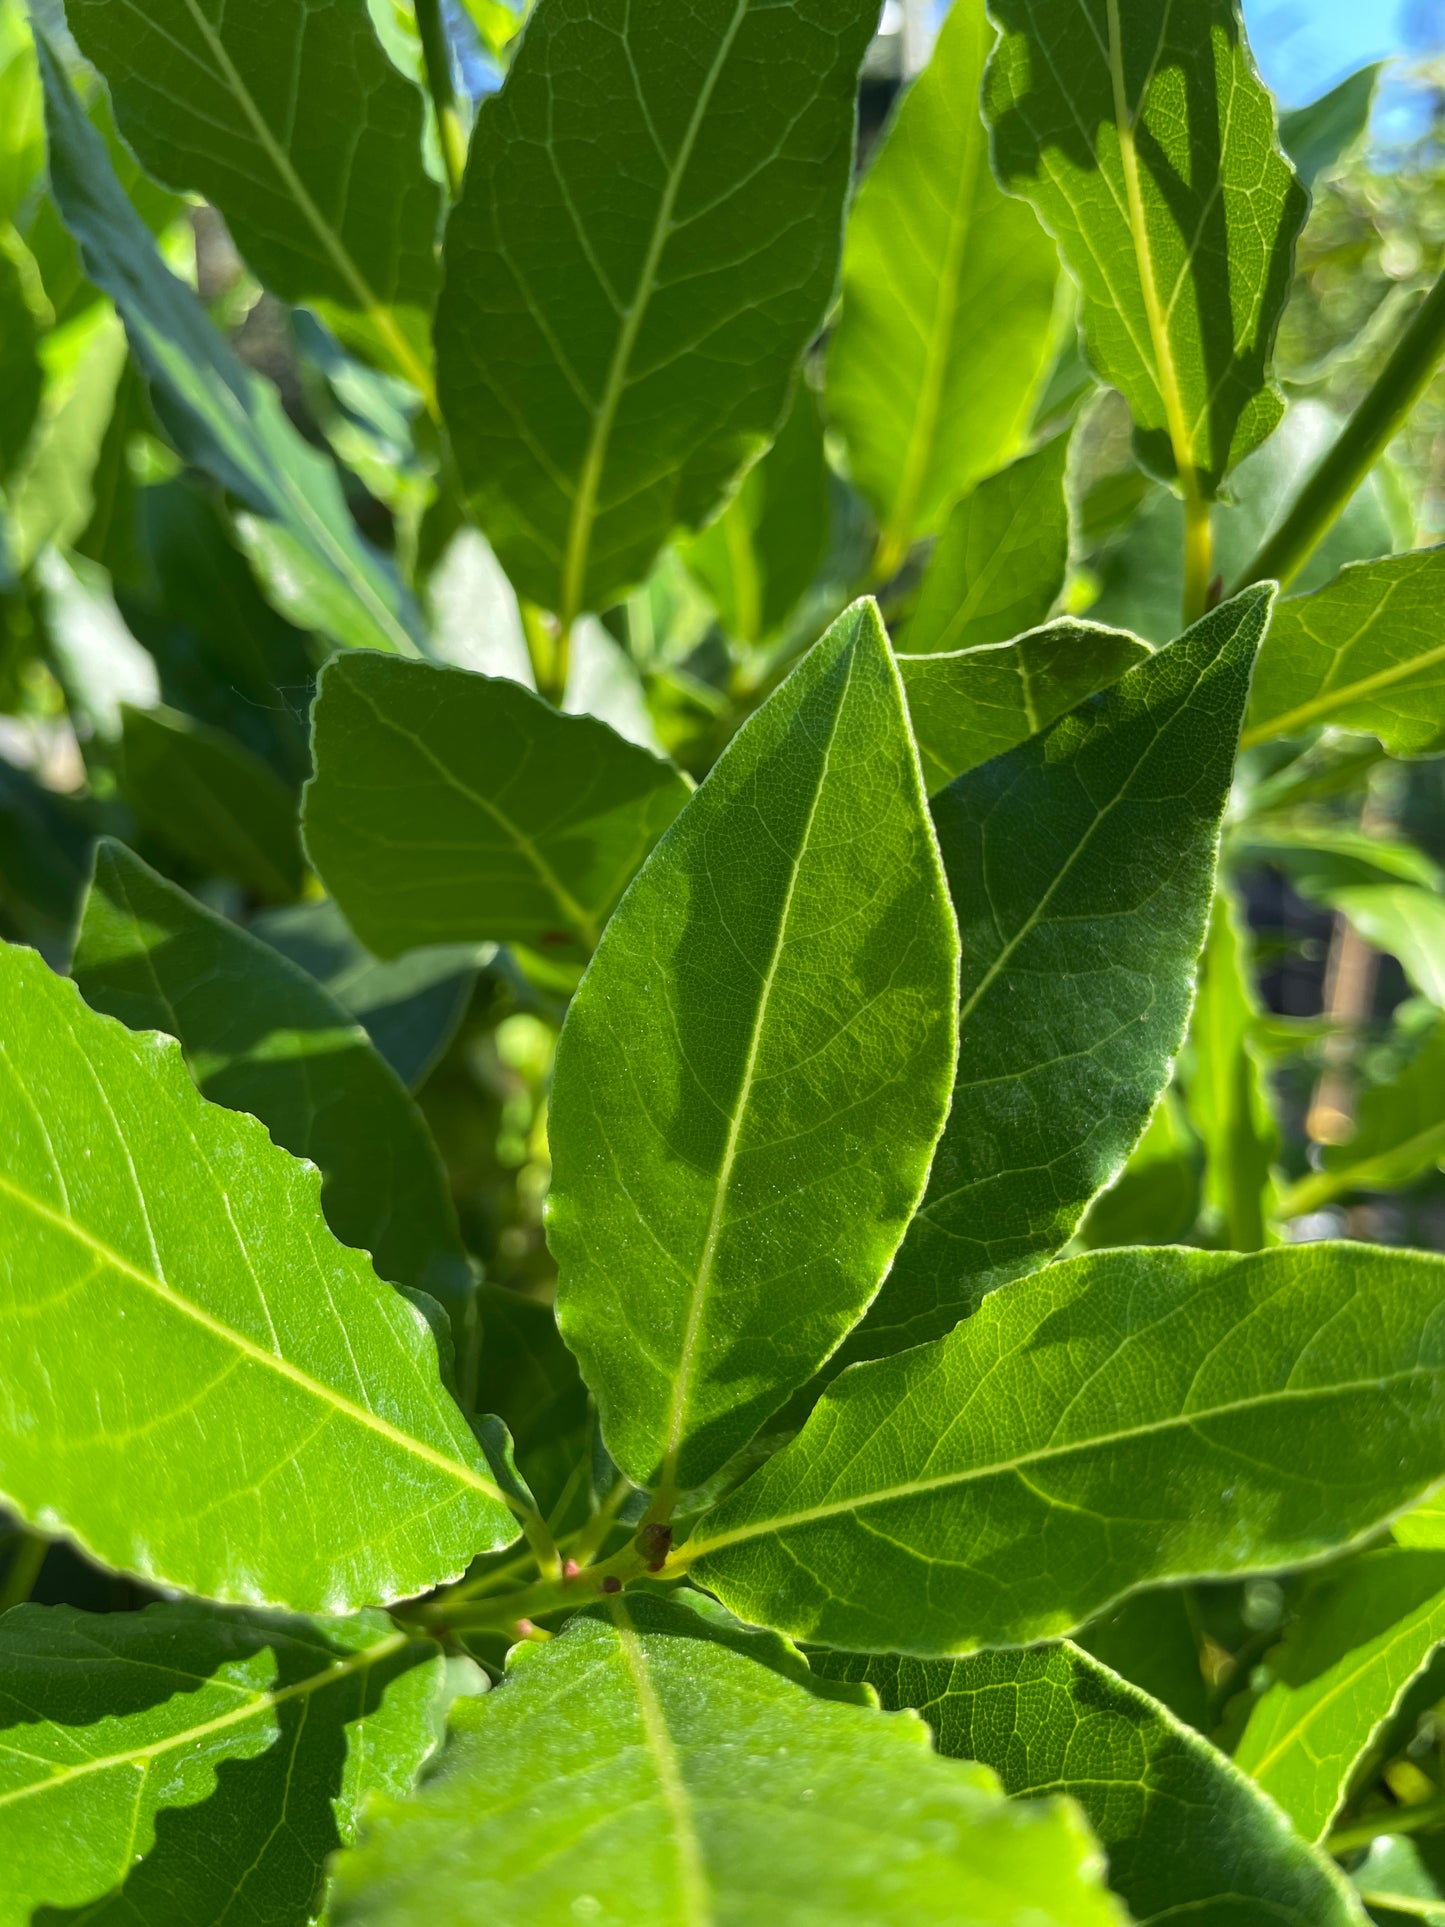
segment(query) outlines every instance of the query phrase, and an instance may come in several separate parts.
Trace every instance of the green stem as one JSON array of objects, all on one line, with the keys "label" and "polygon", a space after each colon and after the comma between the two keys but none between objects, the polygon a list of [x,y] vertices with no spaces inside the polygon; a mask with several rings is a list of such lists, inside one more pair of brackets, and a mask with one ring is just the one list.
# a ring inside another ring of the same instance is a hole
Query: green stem
[{"label": "green stem", "polygon": [[1377,1812],[1331,1834],[1324,1843],[1330,1853],[1337,1856],[1368,1846],[1377,1838],[1388,1835],[1413,1834],[1445,1823],[1445,1795],[1413,1806],[1397,1807]]},{"label": "green stem", "polygon": [[23,1529],[11,1542],[11,1562],[0,1595],[0,1615],[29,1600],[52,1542],[42,1535]]},{"label": "green stem", "polygon": [[451,52],[441,11],[441,0],[414,0],[415,16],[421,43],[428,88],[436,111],[439,141],[450,192],[454,200],[460,195],[466,162],[467,143],[455,91]]},{"label": "green stem", "polygon": [[1261,581],[1274,580],[1287,587],[1298,575],[1402,426],[1427,388],[1445,352],[1445,277],[1442,273],[1373,386],[1359,404],[1341,434],[1305,484],[1284,521],[1235,584],[1236,591]]},{"label": "green stem", "polygon": [[1187,629],[1207,614],[1210,604],[1210,593],[1213,576],[1213,541],[1210,503],[1191,487],[1185,493],[1186,532],[1183,622]]},{"label": "green stem", "polygon": [[609,1561],[582,1570],[569,1578],[548,1579],[493,1599],[464,1600],[443,1598],[399,1616],[412,1624],[458,1632],[508,1629],[523,1620],[529,1621],[561,1611],[577,1610],[619,1589],[650,1571],[647,1561],[631,1543]]}]

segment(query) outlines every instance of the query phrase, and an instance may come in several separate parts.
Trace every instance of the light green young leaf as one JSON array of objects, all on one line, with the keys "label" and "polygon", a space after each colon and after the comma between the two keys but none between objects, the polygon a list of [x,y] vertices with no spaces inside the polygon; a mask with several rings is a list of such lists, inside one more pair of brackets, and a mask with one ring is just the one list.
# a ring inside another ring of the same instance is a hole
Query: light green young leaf
[{"label": "light green young leaf", "polygon": [[422,168],[423,97],[385,58],[362,0],[252,0],[240,12],[217,0],[144,0],[119,8],[110,0],[69,0],[67,19],[79,47],[108,80],[119,131],[152,176],[175,190],[200,193],[220,210],[239,249],[264,284],[288,303],[328,301],[358,315],[391,366],[430,399],[432,388],[424,326],[439,281],[435,247],[441,193]]},{"label": "light green young leaf", "polygon": [[1283,1814],[1220,1753],[1146,1694],[1069,1642],[1028,1652],[993,1652],[962,1660],[923,1662],[895,1657],[825,1657],[818,1666],[825,1675],[873,1684],[886,1708],[915,1707],[929,1720],[944,1755],[982,1762],[997,1771],[1011,1797],[1065,1793],[1080,1802],[1109,1857],[1110,1883],[1140,1927],[1186,1918],[1200,1927],[1355,1927],[1364,1917],[1336,1868],[1292,1833]]},{"label": "light green young leaf", "polygon": [[1357,1106],[1354,1133],[1346,1144],[1324,1146],[1322,1157],[1323,1169],[1300,1180],[1281,1200],[1281,1216],[1299,1215],[1352,1192],[1397,1188],[1407,1184],[1445,1159],[1445,1024],[1437,1025],[1396,1078],[1363,1091]]},{"label": "light green young leaf", "polygon": [[0,1927],[82,1917],[96,1927],[217,1927],[240,1914],[267,1927],[308,1927],[323,1903],[328,1855],[354,1839],[361,1805],[372,1794],[404,1795],[436,1744],[446,1698],[446,1669],[438,1647],[394,1630],[383,1614],[315,1621],[227,1613],[188,1603],[155,1605],[143,1613],[98,1615],[25,1605],[0,1620],[0,1858],[7,1874],[0,1895]]},{"label": "light green young leaf", "polygon": [[126,359],[125,334],[109,304],[95,304],[82,316],[43,337],[40,356],[46,378],[39,416],[5,487],[9,562],[20,573],[28,569],[47,546],[72,544],[90,521],[94,506],[93,481]]},{"label": "light green young leaf", "polygon": [[321,676],[313,720],[316,773],[304,793],[305,841],[311,860],[362,942],[384,959],[427,944],[518,940],[563,958],[587,958],[639,864],[688,798],[689,785],[676,769],[591,718],[565,716],[517,683],[440,666],[402,663],[360,653],[333,659]]},{"label": "light green young leaf", "polygon": [[828,475],[818,401],[805,380],[800,380],[787,418],[772,448],[749,472],[723,515],[701,534],[681,544],[682,559],[710,597],[727,633],[741,642],[758,643],[782,626],[814,579],[824,559],[829,529]]},{"label": "light green young leaf", "polygon": [[250,933],[305,971],[367,1032],[375,1049],[410,1090],[417,1090],[441,1057],[465,1015],[479,970],[495,954],[485,945],[440,945],[408,952],[389,962],[372,957],[354,936],[334,902],[327,899],[264,912],[250,921]]},{"label": "light green young leaf", "polygon": [[1159,1244],[1177,1241],[1193,1224],[1199,1209],[1201,1190],[1198,1151],[1180,1098],[1172,1087],[1165,1092],[1144,1133],[1115,1182],[1092,1202],[1077,1235],[1085,1248],[1100,1249],[1132,1244]]},{"label": "light green young leaf", "polygon": [[121,791],[140,823],[175,852],[203,870],[235,878],[271,901],[290,901],[300,893],[305,872],[295,795],[260,758],[224,733],[163,705],[147,709],[124,705],[117,773]]},{"label": "light green young leaf", "polygon": [[1259,668],[1244,741],[1246,747],[1325,724],[1373,733],[1393,756],[1432,755],[1445,747],[1445,641],[1440,634],[1439,611],[1445,592],[1445,546],[1345,566],[1334,581],[1314,593],[1281,601]]},{"label": "light green young leaf", "polygon": [[706,522],[740,471],[763,452],[782,419],[801,357],[824,319],[836,277],[843,204],[851,174],[857,69],[878,15],[877,0],[703,0],[683,11],[663,0],[539,0],[500,93],[480,106],[463,193],[447,225],[445,286],[437,316],[438,382],[460,470],[480,521],[519,592],[570,622],[584,610],[603,610],[643,578],[670,533]]},{"label": "light green young leaf", "polygon": [[1280,1146],[1264,1068],[1252,1038],[1260,1011],[1250,974],[1248,943],[1242,912],[1223,888],[1216,897],[1200,966],[1199,985],[1190,1031],[1191,1061],[1186,1093],[1189,1117],[1205,1151],[1204,1204],[1213,1213],[1226,1245],[1237,1252],[1259,1250],[1270,1240],[1268,1222],[1276,1191],[1271,1166]]},{"label": "light green young leaf", "polygon": [[145,226],[120,187],[100,137],[90,123],[43,33],[36,36],[45,88],[52,191],[94,282],[114,298],[158,408],[183,455],[277,526],[278,533],[326,584],[325,631],[339,644],[415,653],[415,613],[388,563],[362,541],[350,516],[334,468],[292,428],[274,389],[245,369],[210,322],[193,293],[166,269]]},{"label": "light green young leaf", "polygon": [[955,505],[939,538],[920,589],[917,607],[904,632],[903,645],[908,654],[923,655],[1009,641],[1045,622],[1065,584],[1070,546],[1069,507],[1064,484],[1070,436],[1067,431],[987,480]]},{"label": "light green young leaf", "polygon": [[1389,1547],[1366,1554],[1324,1577],[1303,1600],[1299,1618],[1267,1660],[1272,1681],[1253,1707],[1234,1759],[1282,1806],[1306,1840],[1323,1840],[1350,1791],[1353,1779],[1407,1688],[1445,1637],[1445,1552]]},{"label": "light green young leaf", "polygon": [[1201,0],[1189,9],[1136,0],[991,0],[990,12],[1004,34],[985,76],[984,103],[993,132],[993,161],[1005,186],[1031,199],[1081,286],[1088,352],[1101,377],[1123,393],[1133,413],[1141,458],[1162,479],[1178,477],[1187,498],[1210,499],[1229,470],[1277,426],[1284,406],[1269,369],[1275,333],[1291,285],[1294,243],[1308,207],[1307,197],[1279,148],[1274,107],[1246,44],[1236,0]]},{"label": "light green young leaf", "polygon": [[1063,619],[1008,641],[982,644],[945,654],[899,655],[898,662],[927,788],[934,795],[958,777],[1027,740],[1149,658],[1150,650],[1134,637],[1085,622]]},{"label": "light green young leaf", "polygon": [[277,1144],[320,1168],[325,1217],[338,1240],[368,1252],[382,1278],[427,1292],[446,1306],[458,1328],[458,1350],[466,1334],[473,1286],[444,1172],[424,1121],[395,1075],[373,1049],[363,1029],[322,986],[267,945],[216,915],[156,874],[122,845],[107,838],[97,848],[94,879],[85,907],[72,972],[88,1004],[138,1030],[159,1030],[179,1039],[196,1084],[210,1101],[260,1118]]},{"label": "light green young leaf", "polygon": [[927,1191],[889,1276],[843,1357],[873,1357],[938,1336],[972,1310],[986,1293],[1047,1259],[1068,1241],[1092,1198],[1115,1178],[1146,1126],[1182,1041],[1213,892],[1218,840],[1255,650],[1268,619],[1271,591],[1256,589],[1212,612],[1184,637],[1030,741],[959,778],[933,800],[933,811],[963,943],[959,1078]]},{"label": "light green young leaf", "polygon": [[440,1382],[435,1342],[421,1312],[376,1276],[367,1258],[335,1242],[321,1214],[319,1174],[274,1145],[256,1120],[206,1103],[194,1089],[177,1045],[95,1014],[31,952],[3,947],[0,960],[0,1345],[8,1362],[0,1395],[0,1498],[28,1522],[73,1539],[99,1561],[155,1583],[241,1603],[335,1612],[412,1595],[460,1575],[475,1552],[508,1544],[515,1534],[469,1429]]},{"label": "light green young leaf", "polygon": [[548,1213],[562,1331],[598,1401],[609,1451],[635,1484],[701,1485],[823,1363],[875,1293],[921,1192],[947,1105],[955,1054],[956,935],[896,673],[875,603],[849,609],[735,740],[638,876],[571,1006],[559,1046],[549,1131],[555,1169]]},{"label": "light green young leaf", "polygon": [[708,1922],[720,1927],[801,1927],[824,1920],[842,1927],[912,1927],[920,1920],[977,1927],[1124,1927],[1101,1883],[1098,1856],[1073,1807],[1056,1801],[1009,1805],[988,1770],[936,1757],[922,1722],[820,1697],[758,1659],[768,1642],[672,1603],[643,1596],[617,1603],[612,1617],[581,1615],[543,1651],[518,1656],[496,1692],[458,1707],[453,1741],[439,1771],[413,1800],[378,1799],[360,1847],[340,1857],[333,1917],[337,1927],[426,1927],[440,1919],[487,1921],[491,1927],[571,1927],[579,1918],[646,1927]]},{"label": "light green young leaf", "polygon": [[1383,64],[1378,62],[1362,67],[1319,98],[1305,106],[1280,114],[1280,142],[1304,185],[1312,190],[1320,176],[1331,172],[1358,148],[1368,129]]},{"label": "light green young leaf", "polygon": [[945,22],[928,67],[910,88],[858,194],[849,223],[843,262],[843,302],[828,364],[828,406],[846,441],[852,476],[872,506],[881,526],[880,573],[892,573],[916,537],[939,529],[953,502],[1019,452],[1052,355],[1059,254],[1028,209],[999,190],[988,165],[988,138],[977,103],[992,33],[981,3],[954,6]]},{"label": "light green young leaf", "polygon": [[1312,1561],[1372,1530],[1445,1475],[1445,1259],[1351,1244],[1313,1244],[1242,1256],[1170,1248],[1093,1254],[1050,1268],[993,1295],[947,1338],[842,1375],[796,1439],[700,1523],[683,1556],[699,1582],[749,1620],[842,1649],[932,1655],[1033,1642],[1072,1631],[1129,1590],[1173,1579],[1271,1569]]}]

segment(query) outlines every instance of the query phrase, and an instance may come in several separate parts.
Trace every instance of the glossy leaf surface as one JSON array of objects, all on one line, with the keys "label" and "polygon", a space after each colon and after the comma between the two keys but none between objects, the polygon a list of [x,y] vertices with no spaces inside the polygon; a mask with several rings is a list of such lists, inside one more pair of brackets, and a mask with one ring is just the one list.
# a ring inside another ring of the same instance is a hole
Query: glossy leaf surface
[{"label": "glossy leaf surface", "polygon": [[844,1374],[827,1393],[798,1437],[701,1523],[685,1552],[694,1575],[736,1612],[803,1638],[854,1650],[935,1654],[1033,1641],[1070,1632],[1128,1590],[1164,1580],[1302,1564],[1360,1536],[1422,1493],[1445,1468],[1445,1259],[1360,1246],[1314,1244],[1243,1257],[1170,1248],[1095,1254],[1050,1268],[991,1297],[946,1339]]},{"label": "glossy leaf surface", "polygon": [[334,1612],[409,1595],[460,1573],[476,1550],[506,1544],[515,1535],[462,1416],[441,1386],[434,1339],[421,1313],[377,1277],[367,1258],[336,1243],[321,1214],[318,1173],[275,1146],[255,1120],[208,1104],[195,1092],[176,1045],[92,1013],[32,952],[0,950],[0,1144],[0,1291],[7,1370],[0,1398],[0,1494],[25,1519],[74,1539],[102,1562],[158,1583],[234,1601]]},{"label": "glossy leaf surface", "polygon": [[308,1927],[324,1898],[326,1857],[354,1836],[361,1804],[372,1793],[404,1794],[436,1743],[444,1704],[445,1670],[438,1647],[395,1631],[380,1613],[345,1621],[266,1619],[179,1602],[132,1614],[85,1615],[70,1608],[21,1607],[0,1620],[0,1847],[6,1872],[0,1903],[3,1927],[83,1919],[100,1927],[215,1927],[239,1914],[259,1927]]},{"label": "glossy leaf surface", "polygon": [[920,588],[917,606],[903,635],[905,654],[929,654],[1009,641],[1045,622],[1064,586],[1070,547],[1069,509],[1064,485],[1070,437],[1064,433],[979,485],[954,506],[941,533]]},{"label": "glossy leaf surface", "polygon": [[462,476],[484,528],[519,592],[566,619],[608,606],[643,577],[671,531],[707,521],[741,468],[762,453],[783,417],[797,367],[834,293],[843,203],[851,174],[857,69],[877,19],[877,0],[699,0],[682,10],[664,0],[540,0],[502,88],[479,111],[463,193],[450,219],[436,341],[441,396]]},{"label": "glossy leaf surface", "polygon": [[975,1307],[984,1294],[1042,1261],[1069,1240],[1090,1200],[1116,1176],[1148,1121],[1183,1037],[1213,890],[1219,827],[1227,799],[1255,649],[1268,620],[1269,592],[1252,591],[1213,612],[1181,639],[1030,741],[960,778],[934,799],[933,811],[963,942],[959,1072],[950,1113],[924,1198],[890,1275],[845,1355],[869,1358],[935,1337]]},{"label": "glossy leaf surface", "polygon": [[873,1296],[918,1199],[946,1108],[955,1050],[956,937],[895,668],[874,603],[849,609],[735,740],[649,860],[614,919],[571,1007],[559,1046],[550,1129],[554,1168],[548,1235],[559,1265],[560,1326],[597,1398],[609,1451],[633,1482],[697,1485],[719,1468],[827,1357]]},{"label": "glossy leaf surface", "polygon": [[1079,1800],[1108,1855],[1110,1883],[1140,1927],[1182,1916],[1200,1927],[1250,1927],[1265,1920],[1286,1927],[1351,1927],[1362,1918],[1338,1872],[1292,1833],[1283,1814],[1208,1742],[1173,1717],[1165,1707],[1068,1642],[1027,1652],[992,1652],[953,1662],[829,1656],[820,1663],[822,1673],[873,1684],[886,1708],[913,1706],[929,1720],[943,1754],[988,1764],[1013,1797],[1063,1793]]},{"label": "glossy leaf surface", "polygon": [[141,825],[201,871],[231,877],[270,901],[289,902],[300,893],[305,872],[294,794],[260,758],[223,732],[168,707],[139,708],[127,705],[122,709],[122,734],[116,772],[121,790]]},{"label": "glossy leaf surface", "polygon": [[423,96],[389,62],[375,36],[364,0],[253,0],[240,12],[217,0],[147,0],[119,9],[106,0],[71,0],[66,19],[82,50],[108,80],[119,130],[151,175],[175,190],[200,193],[220,210],[237,245],[263,283],[287,302],[327,299],[363,317],[393,366],[426,392],[431,385],[422,338],[438,279],[434,247],[441,195],[422,167]]},{"label": "glossy leaf surface", "polygon": [[987,131],[977,106],[985,59],[994,38],[982,6],[965,4],[949,12],[927,69],[910,87],[864,180],[850,217],[844,256],[842,308],[829,355],[827,404],[847,443],[851,473],[872,506],[882,528],[882,569],[896,566],[915,537],[939,529],[952,503],[1019,452],[1051,353],[1058,254],[1029,209],[1000,190],[989,168]]},{"label": "glossy leaf surface", "polygon": [[1445,1552],[1393,1547],[1369,1553],[1322,1579],[1303,1601],[1303,1615],[1267,1659],[1272,1681],[1254,1706],[1234,1759],[1286,1810],[1305,1839],[1323,1839],[1350,1790],[1353,1777],[1405,1691],[1445,1636]]},{"label": "glossy leaf surface", "polygon": [[591,718],[563,716],[519,684],[438,666],[388,661],[372,653],[336,658],[323,671],[313,717],[316,772],[305,795],[305,839],[311,859],[361,941],[383,959],[426,944],[515,939],[569,959],[591,955],[609,915],[638,866],[688,797],[688,783],[674,768]]},{"label": "glossy leaf surface", "polygon": [[486,1920],[502,1927],[567,1927],[578,1918],[659,1927],[683,1921],[799,1927],[818,1920],[892,1927],[927,1919],[964,1926],[1112,1927],[1121,1920],[1099,1883],[1097,1855],[1074,1811],[1055,1803],[1008,1807],[987,1770],[936,1758],[923,1723],[817,1697],[770,1665],[777,1644],[659,1600],[629,1598],[612,1619],[584,1614],[543,1652],[518,1657],[495,1694],[459,1706],[454,1740],[440,1771],[414,1801],[378,1801],[362,1846],[339,1861],[335,1927],[421,1927],[440,1918]]},{"label": "glossy leaf surface", "polygon": [[322,1207],[335,1237],[370,1254],[381,1277],[431,1293],[462,1321],[471,1298],[471,1278],[444,1172],[425,1124],[395,1075],[374,1051],[362,1027],[307,973],[166,882],[123,846],[107,840],[99,846],[72,971],[88,1004],[138,1030],[159,1030],[179,1039],[198,1087],[211,1102],[259,1117],[276,1143],[317,1165],[322,1175]]},{"label": "glossy leaf surface", "polygon": [[37,39],[45,85],[52,190],[67,225],[78,241],[91,279],[117,302],[134,353],[181,453],[265,518],[320,584],[314,599],[315,625],[341,644],[413,653],[413,613],[390,567],[356,532],[333,467],[293,429],[274,390],[244,367],[210,322],[193,293],[166,268],[144,223],[125,197],[100,137],[90,124],[42,32]]},{"label": "glossy leaf surface", "polygon": [[1309,595],[1281,601],[1260,665],[1249,716],[1246,743],[1261,742],[1326,724],[1375,734],[1391,754],[1406,757],[1433,753],[1445,746],[1445,640],[1440,635],[1439,610],[1445,587],[1444,546],[1347,566],[1333,582]]},{"label": "glossy leaf surface", "polygon": [[1305,215],[1307,199],[1278,145],[1274,103],[1258,77],[1234,0],[1205,0],[1187,10],[1140,0],[994,0],[989,9],[1003,36],[988,69],[984,96],[996,166],[1005,185],[1031,199],[1081,286],[1088,352],[1100,376],[1123,393],[1134,415],[1140,452],[1150,469],[1167,480],[1178,472],[1187,494],[1211,497],[1228,470],[1271,432],[1284,410],[1269,367],[1275,331],[1290,287],[1294,241]]},{"label": "glossy leaf surface", "polygon": [[1149,658],[1147,646],[1128,635],[1066,618],[1009,641],[977,645],[946,654],[902,655],[897,659],[928,790],[933,795],[963,774],[1017,746]]}]

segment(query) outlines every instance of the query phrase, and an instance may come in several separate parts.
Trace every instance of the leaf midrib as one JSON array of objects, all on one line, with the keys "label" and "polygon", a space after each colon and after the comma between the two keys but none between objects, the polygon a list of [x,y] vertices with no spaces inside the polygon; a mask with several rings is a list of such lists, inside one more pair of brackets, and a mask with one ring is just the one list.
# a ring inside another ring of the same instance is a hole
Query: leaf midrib
[{"label": "leaf midrib", "polygon": [[1241,748],[1247,749],[1318,721],[1353,702],[1362,700],[1445,663],[1445,643],[1436,648],[1346,685],[1330,690],[1245,732],[1241,739]]},{"label": "leaf midrib", "polygon": [[451,1458],[328,1386],[285,1358],[267,1350],[135,1264],[65,1214],[54,1210],[0,1173],[0,1190],[47,1224],[68,1234],[91,1254],[257,1364],[276,1373],[334,1411],[380,1436],[392,1445],[511,1510],[516,1509],[503,1491],[459,1460]]},{"label": "leaf midrib", "polygon": [[564,627],[569,627],[582,612],[599,489],[616,417],[626,385],[631,358],[653,293],[662,256],[671,234],[672,218],[678,195],[713,95],[752,0],[739,0],[699,93],[683,139],[669,171],[638,280],[615,346],[601,400],[595,416],[571,517],[565,553],[560,614]]},{"label": "leaf midrib", "polygon": [[[360,1652],[291,1685],[251,1695],[241,1706],[156,1741],[109,1755],[98,1756],[57,1771],[46,1778],[0,1793],[0,1809],[53,1791],[82,1777],[128,1765],[147,1765],[177,1748],[196,1745],[220,1732],[245,1723],[288,1702],[322,1690],[376,1664],[413,1642],[410,1634],[397,1632]],[[208,1679],[203,1684],[218,1683]]]},{"label": "leaf midrib", "polygon": [[974,1484],[1031,1467],[1182,1430],[1190,1430],[1203,1423],[1291,1402],[1337,1397],[1364,1391],[1379,1391],[1420,1378],[1441,1376],[1439,1366],[1416,1365],[1384,1376],[1293,1390],[1286,1388],[1058,1445],[1042,1446],[1018,1456],[831,1502],[736,1528],[710,1539],[689,1539],[675,1559],[679,1568],[727,1546],[899,1501]]},{"label": "leaf midrib", "polygon": [[633,1684],[648,1750],[654,1762],[659,1788],[673,1827],[683,1908],[682,1927],[713,1927],[714,1915],[702,1851],[691,1811],[691,1801],[669,1728],[648,1672],[646,1655],[630,1616],[620,1598],[612,1603],[612,1616],[619,1646]]}]

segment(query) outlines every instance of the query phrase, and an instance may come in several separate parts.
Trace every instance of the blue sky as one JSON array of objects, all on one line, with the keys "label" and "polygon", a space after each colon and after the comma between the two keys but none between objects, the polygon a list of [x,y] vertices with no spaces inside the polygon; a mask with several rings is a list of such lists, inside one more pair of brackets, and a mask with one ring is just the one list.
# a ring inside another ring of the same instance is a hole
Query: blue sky
[{"label": "blue sky", "polygon": [[1445,52],[1445,0],[1245,0],[1245,12],[1251,39],[1267,80],[1288,106],[1310,100],[1358,66],[1396,52]]}]

